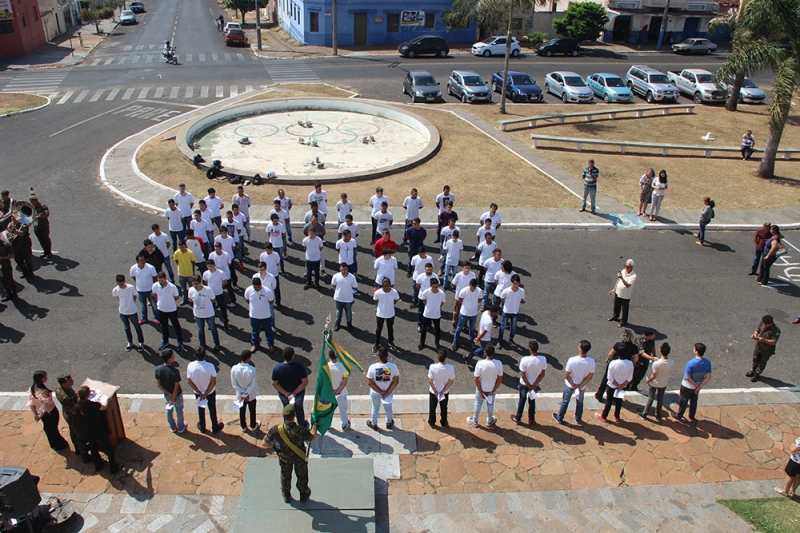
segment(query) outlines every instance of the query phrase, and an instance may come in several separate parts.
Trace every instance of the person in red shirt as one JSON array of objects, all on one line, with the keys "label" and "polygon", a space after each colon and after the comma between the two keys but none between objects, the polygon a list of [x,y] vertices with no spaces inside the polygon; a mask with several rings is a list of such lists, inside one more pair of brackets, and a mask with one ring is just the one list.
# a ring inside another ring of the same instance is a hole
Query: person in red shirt
[{"label": "person in red shirt", "polygon": [[375,257],[381,257],[383,254],[385,249],[390,249],[394,253],[397,251],[398,247],[396,243],[390,236],[390,231],[384,228],[381,239],[378,239],[373,246],[373,253]]},{"label": "person in red shirt", "polygon": [[761,258],[764,252],[764,246],[766,242],[771,236],[771,222],[765,222],[756,232],[754,236],[755,256],[749,275],[757,275],[758,268],[761,261]]}]

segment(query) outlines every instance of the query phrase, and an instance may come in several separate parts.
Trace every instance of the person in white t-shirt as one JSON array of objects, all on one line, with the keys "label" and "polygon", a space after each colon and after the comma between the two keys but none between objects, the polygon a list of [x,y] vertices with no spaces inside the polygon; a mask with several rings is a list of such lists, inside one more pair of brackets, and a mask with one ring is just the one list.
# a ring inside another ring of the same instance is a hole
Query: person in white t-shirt
[{"label": "person in white t-shirt", "polygon": [[[420,211],[424,206],[422,198],[418,196],[418,191],[416,188],[412,188],[409,196],[404,199],[402,206],[406,211],[405,222],[405,228],[407,229],[411,226],[414,219],[420,217]],[[403,244],[408,242],[404,231]]]},{"label": "person in white t-shirt", "polygon": [[180,297],[177,287],[172,283],[167,281],[167,277],[165,273],[159,272],[157,278],[157,282],[153,284],[152,292],[155,296],[160,317],[162,336],[162,343],[158,346],[157,351],[161,351],[169,346],[169,325],[171,322],[176,332],[177,346],[177,351],[180,352],[184,350],[183,337],[183,332],[178,319],[177,303]]},{"label": "person in white t-shirt", "polygon": [[437,357],[438,362],[430,365],[428,372],[429,392],[429,410],[428,423],[431,427],[435,427],[437,405],[440,409],[440,423],[443,428],[448,427],[448,407],[449,393],[454,381],[455,374],[453,365],[446,363],[447,355],[446,348],[438,348]]},{"label": "person in white t-shirt", "polygon": [[458,320],[460,304],[459,301],[459,295],[462,290],[468,287],[471,280],[476,278],[469,262],[465,262],[462,268],[462,271],[457,273],[453,278],[451,286],[453,289],[455,297],[454,300],[454,307],[452,319],[452,326],[455,328],[457,324]]},{"label": "person in white t-shirt", "polygon": [[219,340],[218,331],[216,327],[214,307],[215,303],[215,297],[212,290],[202,284],[202,279],[200,275],[194,275],[192,278],[192,287],[188,292],[188,299],[192,302],[193,308],[193,314],[196,322],[198,337],[198,341],[201,346],[205,346],[205,329],[207,326],[211,333],[214,344],[214,350],[218,352],[221,348]]},{"label": "person in white t-shirt", "polygon": [[224,203],[222,199],[216,196],[216,192],[214,188],[210,188],[207,190],[208,196],[204,198],[205,203],[210,215],[212,222],[217,225],[218,229],[221,225],[221,213],[224,208]]},{"label": "person in white t-shirt", "polygon": [[494,358],[494,346],[488,345],[484,352],[485,358],[475,364],[474,377],[476,387],[474,413],[472,417],[467,417],[466,421],[471,427],[479,428],[478,419],[484,400],[487,404],[487,413],[486,426],[489,428],[496,426],[497,419],[493,415],[497,390],[502,382],[503,376],[503,370],[501,362]]},{"label": "person in white t-shirt", "polygon": [[432,324],[434,328],[435,348],[438,350],[440,346],[441,326],[441,310],[446,301],[446,295],[439,287],[439,281],[436,277],[430,280],[430,288],[426,289],[420,293],[420,300],[424,305],[422,325],[418,349],[421,350],[425,347],[425,342],[428,329]]},{"label": "person in white t-shirt", "polygon": [[500,270],[504,261],[502,257],[502,252],[499,248],[495,248],[492,257],[486,260],[483,266],[484,280],[483,288],[484,292],[483,303],[484,308],[488,307],[493,302],[493,295],[496,288],[495,276]]},{"label": "person in white t-shirt", "polygon": [[[416,294],[418,297],[426,290],[430,288],[432,280],[436,279],[438,284],[439,280],[437,275],[433,273],[433,266],[431,261],[425,264],[424,272],[416,277],[415,284]],[[421,332],[423,320],[423,314],[425,306],[425,303],[420,297],[417,304],[417,331]]]},{"label": "person in white t-shirt", "polygon": [[354,295],[358,289],[358,283],[355,276],[349,273],[348,263],[340,263],[340,272],[331,277],[331,284],[334,289],[334,299],[336,311],[334,327],[334,331],[338,331],[341,326],[342,313],[344,310],[348,331],[351,331],[353,327],[352,320],[352,307],[354,300]]},{"label": "person in white t-shirt", "polygon": [[168,207],[165,211],[165,216],[168,220],[168,226],[173,248],[177,251],[178,243],[181,242],[185,237],[185,229],[183,221],[183,214],[178,208],[174,199],[170,199],[168,202]]},{"label": "person in white t-shirt", "polygon": [[384,231],[390,229],[393,223],[393,214],[388,211],[388,202],[383,201],[381,205],[380,210],[372,215],[373,218],[376,222],[376,232],[373,238],[376,240],[382,236]]},{"label": "person in white t-shirt", "polygon": [[273,213],[270,217],[270,222],[266,227],[266,232],[268,236],[268,240],[272,244],[272,248],[277,254],[280,259],[280,271],[285,273],[285,266],[284,261],[288,254],[284,246],[286,239],[286,227],[280,222],[280,218],[277,213]]},{"label": "person in white t-shirt", "polygon": [[244,216],[247,223],[244,226],[249,240],[251,235],[249,210],[252,205],[252,200],[250,196],[244,193],[244,187],[240,184],[237,188],[237,193],[233,195],[231,203],[233,209],[233,206],[238,206],[239,212]]},{"label": "person in white t-shirt", "polygon": [[618,321],[618,327],[622,328],[627,323],[632,292],[637,276],[634,270],[634,260],[628,259],[625,263],[625,268],[617,272],[615,285],[609,294],[614,296],[614,307],[613,314],[607,321]]},{"label": "person in white t-shirt", "polygon": [[312,287],[312,272],[314,275],[314,286],[319,287],[320,264],[322,256],[323,242],[316,234],[316,229],[312,227],[308,231],[308,236],[303,239],[303,244],[305,251],[306,281],[304,288],[306,290]]},{"label": "person in white t-shirt", "polygon": [[288,211],[282,207],[280,199],[276,198],[274,201],[274,208],[269,212],[268,216],[271,218],[273,214],[278,215],[280,223],[284,225],[286,232],[286,241],[281,245],[286,249],[289,244],[293,244],[291,238],[289,238],[291,231],[290,216]]},{"label": "person in white t-shirt", "polygon": [[340,196],[340,201],[335,205],[338,215],[338,224],[340,225],[345,222],[346,215],[352,213],[353,209],[353,205],[351,201],[349,201],[346,193],[342,193]]},{"label": "person in white t-shirt", "polygon": [[355,276],[357,273],[357,268],[356,255],[357,243],[352,237],[352,232],[348,229],[344,229],[341,235],[343,236],[336,242],[335,247],[338,252],[338,259],[340,264],[344,263],[348,265],[348,269],[351,274]]},{"label": "person in white t-shirt", "polygon": [[217,373],[213,364],[205,360],[206,354],[205,348],[201,346],[195,352],[196,361],[190,362],[187,366],[186,374],[187,382],[193,390],[197,403],[199,421],[197,427],[201,433],[206,433],[206,410],[208,410],[211,424],[211,432],[215,434],[220,432],[224,427],[224,423],[218,421],[216,406],[216,389]]},{"label": "person in white t-shirt", "polygon": [[518,387],[519,395],[518,404],[516,414],[511,416],[512,421],[518,425],[522,424],[522,418],[526,402],[528,406],[528,425],[536,425],[535,416],[536,408],[535,395],[539,389],[539,385],[545,375],[547,366],[547,362],[544,356],[538,355],[539,345],[537,341],[531,340],[528,344],[529,355],[523,357],[519,362],[520,378]]},{"label": "person in white t-shirt", "polygon": [[369,198],[368,204],[371,209],[370,217],[371,215],[372,230],[370,244],[373,245],[380,235],[376,228],[377,228],[377,220],[375,216],[381,209],[382,202],[387,202],[388,207],[388,198],[383,193],[383,187],[376,187],[376,194]]},{"label": "person in white t-shirt", "polygon": [[507,288],[511,286],[511,277],[516,274],[513,268],[512,262],[509,260],[503,260],[500,270],[496,272],[493,279],[495,284],[495,288],[493,294],[493,305],[500,305],[502,292]]},{"label": "person in white t-shirt", "polygon": [[275,298],[275,306],[280,309],[281,305],[280,272],[279,270],[280,256],[274,250],[271,243],[267,243],[265,247],[265,252],[260,253],[258,267],[260,272],[261,264],[263,262],[267,272],[272,275],[275,281],[275,288],[273,289]]},{"label": "person in white t-shirt", "polygon": [[328,208],[327,204],[328,200],[328,193],[322,189],[322,184],[318,182],[315,185],[315,189],[309,194],[308,199],[308,203],[316,202],[320,212],[327,216],[328,213]]},{"label": "person in white t-shirt", "polygon": [[[435,204],[438,209],[438,213],[440,214],[446,210],[446,207],[451,201],[454,205],[455,197],[450,191],[450,186],[446,184],[443,188],[443,192],[436,196],[435,200]],[[433,242],[437,243],[440,242],[440,235],[441,231],[444,226],[440,221],[438,227],[436,240]]]},{"label": "person in white t-shirt", "polygon": [[130,351],[134,348],[131,330],[131,325],[135,329],[138,340],[137,351],[143,351],[144,347],[144,338],[142,330],[137,320],[136,298],[137,299],[135,286],[127,285],[124,275],[118,274],[116,277],[116,285],[112,291],[112,295],[118,299],[119,317],[122,322],[127,341],[126,351]]},{"label": "person in white t-shirt", "polygon": [[354,223],[352,214],[345,215],[345,222],[339,225],[338,231],[339,237],[343,236],[344,230],[350,230],[353,240],[357,240],[361,236],[360,227],[358,224]]},{"label": "person in white t-shirt", "polygon": [[397,261],[391,250],[386,248],[382,256],[377,258],[374,263],[374,270],[376,271],[375,288],[380,288],[384,278],[388,278],[394,287],[395,281],[395,274],[398,267]]},{"label": "person in white t-shirt", "polygon": [[258,272],[251,277],[255,278],[259,278],[263,287],[267,288],[273,291],[274,302],[270,304],[270,312],[272,316],[272,332],[277,334],[276,323],[275,307],[280,307],[279,300],[279,293],[278,278],[267,270],[267,264],[261,260],[257,266]]},{"label": "person in white t-shirt", "polygon": [[331,385],[338,404],[338,408],[342,431],[348,430],[351,426],[348,416],[348,398],[347,383],[349,378],[349,374],[346,368],[338,359],[334,350],[330,349],[327,352],[328,362],[328,367],[331,378]]},{"label": "person in white t-shirt", "polygon": [[389,348],[394,351],[398,351],[394,343],[394,329],[395,307],[400,298],[398,292],[391,285],[389,278],[383,278],[382,287],[374,292],[373,299],[376,303],[376,326],[375,341],[373,347],[373,353],[376,353],[380,345],[381,336],[383,328],[385,322],[387,326]]},{"label": "person in white t-shirt", "polygon": [[136,258],[136,263],[130,269],[130,275],[135,284],[140,306],[140,318],[137,324],[141,325],[148,320],[148,313],[147,306],[149,302],[153,310],[154,319],[157,325],[160,325],[159,316],[156,301],[152,292],[152,287],[157,278],[157,270],[150,264],[146,263],[144,255],[139,254]]},{"label": "person in white t-shirt", "polygon": [[499,206],[495,203],[491,203],[489,210],[481,215],[480,220],[481,224],[485,224],[485,220],[489,219],[491,222],[491,226],[495,233],[495,236],[501,225],[502,220],[500,215],[497,212]]},{"label": "person in white t-shirt", "polygon": [[231,269],[232,256],[223,250],[220,242],[215,244],[214,252],[209,256],[209,260],[214,261],[218,269],[224,273],[228,282],[226,285],[226,289],[231,302],[231,309],[237,309],[235,289],[236,287],[235,271]]},{"label": "person in white t-shirt", "polygon": [[445,251],[445,257],[440,257],[440,263],[444,258],[444,288],[448,288],[448,281],[455,277],[460,261],[460,252],[464,249],[463,241],[459,239],[460,232],[457,230],[452,232],[451,239],[444,243],[443,247]]},{"label": "person in white t-shirt", "polygon": [[467,286],[459,290],[456,297],[456,309],[453,314],[458,316],[458,322],[455,329],[451,349],[455,352],[458,348],[458,342],[461,333],[465,326],[468,326],[467,331],[470,340],[475,338],[475,330],[480,303],[483,294],[481,289],[479,289],[477,280],[473,277],[469,282]]},{"label": "person in white t-shirt", "polygon": [[657,403],[655,414],[658,421],[662,420],[662,411],[663,399],[672,369],[675,365],[675,361],[668,358],[672,348],[665,342],[660,345],[660,351],[661,357],[652,363],[652,372],[650,377],[645,381],[649,384],[648,400],[643,410],[638,411],[637,415],[646,420],[655,398]]},{"label": "person in white t-shirt", "polygon": [[149,235],[148,239],[160,250],[164,257],[164,267],[169,277],[170,282],[174,284],[174,273],[172,268],[172,264],[170,259],[172,255],[171,250],[171,241],[169,236],[161,231],[159,224],[153,224],[151,228],[153,232]]},{"label": "person in white t-shirt", "polygon": [[516,274],[511,276],[511,286],[503,290],[501,294],[502,315],[498,338],[498,343],[503,343],[504,330],[509,329],[509,343],[514,345],[514,340],[516,333],[516,328],[521,304],[525,304],[525,290],[520,287],[520,276]]},{"label": "person in white t-shirt", "polygon": [[288,242],[288,244],[294,244],[292,240],[292,234],[290,220],[290,214],[293,204],[290,198],[286,196],[283,189],[278,189],[278,196],[274,200],[280,202],[281,209],[286,212],[286,219],[282,222],[286,227]]},{"label": "person in white t-shirt", "polygon": [[621,422],[620,418],[624,391],[633,378],[634,365],[631,360],[632,354],[626,352],[618,354],[618,358],[609,362],[607,373],[607,396],[602,414],[596,412],[594,416],[603,422],[608,422],[607,418],[610,412],[612,403],[615,405],[614,417],[614,422]]},{"label": "person in white t-shirt", "polygon": [[491,345],[492,324],[500,312],[500,306],[491,306],[484,311],[478,324],[477,336],[473,340],[473,344],[477,347],[469,354],[464,356],[464,360],[468,365],[472,356],[480,357],[487,347]]},{"label": "person in white t-shirt", "polygon": [[[461,232],[460,228],[456,224],[455,219],[451,218],[441,227],[439,234],[439,239],[435,242],[440,242],[439,251],[441,256],[445,255],[444,245],[451,239],[452,235],[455,231]],[[440,265],[440,276],[444,274],[444,264],[443,261]]]},{"label": "person in white t-shirt", "polygon": [[187,247],[194,257],[195,267],[200,274],[206,270],[206,255],[203,242],[201,238],[195,236],[193,228],[188,228],[185,233],[186,234],[185,243]]},{"label": "person in white t-shirt", "polygon": [[232,210],[225,211],[225,216],[220,231],[222,227],[227,227],[228,231],[229,237],[233,238],[234,244],[232,255],[234,255],[238,263],[239,270],[244,270],[243,262],[245,250],[244,245],[245,226],[244,225],[245,219],[240,213],[237,218]]},{"label": "person in white t-shirt", "polygon": [[483,242],[487,233],[491,234],[493,238],[495,235],[495,231],[492,226],[492,222],[490,218],[489,220],[484,220],[484,225],[480,226],[476,233],[477,241],[479,243]]},{"label": "person in white t-shirt", "polygon": [[210,218],[203,218],[202,212],[199,208],[194,211],[194,216],[189,225],[194,232],[194,236],[200,239],[207,250],[213,243],[213,226]]},{"label": "person in white t-shirt", "polygon": [[430,264],[433,269],[433,260],[427,253],[424,246],[419,251],[419,253],[410,260],[412,275],[412,285],[413,291],[412,308],[418,304],[418,294],[417,277],[424,274],[426,265]]},{"label": "person in white t-shirt", "polygon": [[252,355],[249,350],[245,350],[240,353],[240,362],[235,365],[231,369],[231,384],[236,393],[236,401],[241,404],[239,411],[240,426],[243,432],[248,431],[248,426],[246,422],[246,412],[249,408],[250,419],[249,430],[253,432],[257,431],[262,423],[256,419],[257,396],[259,395],[258,382],[256,368],[252,360]]},{"label": "person in white t-shirt", "polygon": [[186,185],[183,183],[179,183],[179,191],[174,195],[173,199],[177,207],[181,212],[184,231],[190,227],[189,225],[192,218],[194,203],[195,205],[195,200],[192,194],[186,191]]},{"label": "person in white t-shirt", "polygon": [[229,322],[225,299],[224,288],[230,284],[228,276],[222,269],[218,268],[216,262],[210,258],[207,262],[207,270],[202,274],[202,278],[205,285],[212,290],[215,300],[215,306],[222,320],[224,330],[228,330]]},{"label": "person in white t-shirt", "polygon": [[476,247],[474,256],[471,260],[477,260],[480,268],[480,272],[478,277],[479,285],[483,283],[485,272],[486,272],[485,263],[493,257],[497,245],[494,241],[492,233],[486,232],[483,237],[483,238]]},{"label": "person in white t-shirt", "polygon": [[259,277],[254,277],[252,280],[252,285],[245,290],[244,296],[245,300],[249,305],[249,315],[251,327],[251,353],[256,352],[260,346],[260,332],[264,331],[265,336],[267,343],[267,351],[271,353],[275,352],[273,329],[272,331],[273,319],[271,310],[274,302],[274,295],[272,290],[263,286]]},{"label": "person in white t-shirt", "polygon": [[367,421],[367,426],[374,430],[378,431],[378,416],[381,404],[383,405],[386,417],[386,429],[393,429],[393,393],[399,384],[400,369],[393,363],[388,362],[388,349],[384,346],[380,346],[376,354],[380,362],[371,364],[367,372],[367,381],[370,388],[370,398],[372,406],[370,420]]},{"label": "person in white t-shirt", "polygon": [[576,403],[575,419],[578,424],[582,423],[585,389],[594,376],[596,365],[594,359],[587,355],[591,348],[591,343],[586,340],[581,340],[579,344],[579,354],[569,358],[565,367],[565,378],[561,404],[558,413],[553,413],[554,420],[559,424],[563,424],[565,415],[571,399],[575,395]]}]

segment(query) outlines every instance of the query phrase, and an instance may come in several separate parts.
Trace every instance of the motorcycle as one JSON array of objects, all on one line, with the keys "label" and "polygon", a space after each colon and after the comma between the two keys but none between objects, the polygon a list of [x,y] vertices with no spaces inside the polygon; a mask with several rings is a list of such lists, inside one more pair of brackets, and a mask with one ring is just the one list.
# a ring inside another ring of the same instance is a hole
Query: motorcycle
[{"label": "motorcycle", "polygon": [[172,47],[168,50],[162,51],[162,57],[167,64],[172,63],[176,65],[178,64],[178,58],[177,51],[176,47]]}]

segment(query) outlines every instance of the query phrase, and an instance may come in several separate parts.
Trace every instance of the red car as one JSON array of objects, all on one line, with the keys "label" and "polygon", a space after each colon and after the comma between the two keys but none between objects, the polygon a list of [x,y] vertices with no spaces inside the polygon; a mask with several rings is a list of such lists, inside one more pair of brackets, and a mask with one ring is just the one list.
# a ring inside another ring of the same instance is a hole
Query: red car
[{"label": "red car", "polygon": [[238,29],[232,28],[225,33],[225,40],[226,46],[238,45],[243,46],[248,46],[248,40],[242,29]]}]

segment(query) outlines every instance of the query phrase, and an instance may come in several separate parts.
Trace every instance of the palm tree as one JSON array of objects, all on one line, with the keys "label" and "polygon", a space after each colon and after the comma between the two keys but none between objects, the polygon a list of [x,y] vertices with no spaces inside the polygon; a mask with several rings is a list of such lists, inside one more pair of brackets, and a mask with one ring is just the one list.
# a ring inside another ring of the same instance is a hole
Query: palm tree
[{"label": "palm tree", "polygon": [[512,30],[513,16],[515,7],[528,8],[531,10],[531,19],[533,20],[536,5],[544,5],[547,0],[494,0],[502,2],[505,1],[508,11],[508,22],[506,40],[506,48],[504,61],[503,78],[503,86],[501,92],[501,98],[499,112],[506,115],[506,86],[508,82],[508,76],[510,57],[510,53],[512,41]]}]

